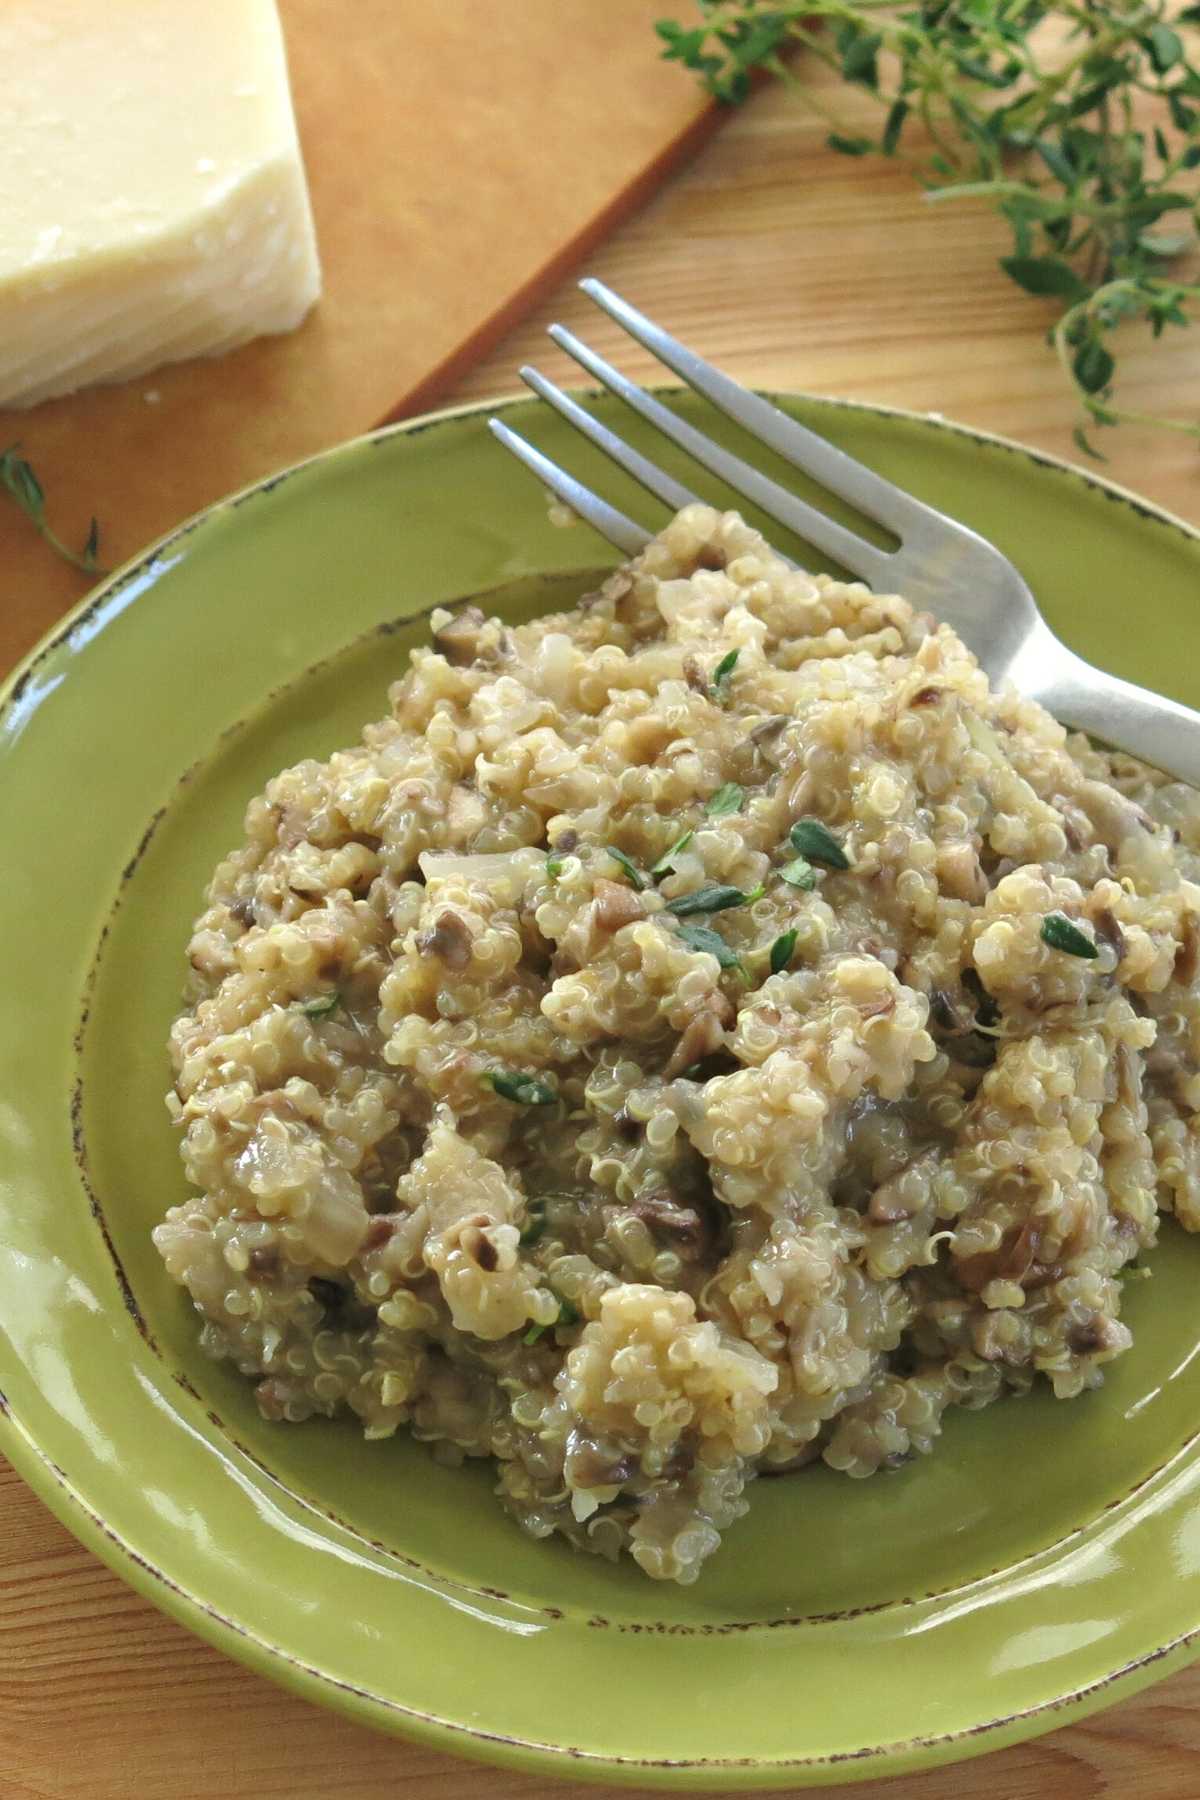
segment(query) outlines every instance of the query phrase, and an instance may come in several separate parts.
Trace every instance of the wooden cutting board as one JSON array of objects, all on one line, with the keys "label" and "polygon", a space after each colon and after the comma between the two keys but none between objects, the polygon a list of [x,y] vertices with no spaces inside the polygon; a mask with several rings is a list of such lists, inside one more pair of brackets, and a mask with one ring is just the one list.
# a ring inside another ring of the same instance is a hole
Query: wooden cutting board
[{"label": "wooden cutting board", "polygon": [[[324,297],[302,329],[286,337],[260,340],[227,357],[168,367],[120,387],[90,390],[28,411],[0,411],[0,450],[17,439],[44,484],[49,520],[69,542],[82,545],[93,513],[100,521],[102,561],[115,565],[219,495],[336,441],[433,403],[441,391],[708,131],[717,116],[689,81],[659,60],[653,28],[664,0],[436,0],[279,0],[324,272]],[[41,544],[26,520],[0,495],[0,658],[6,668],[89,584]]]}]

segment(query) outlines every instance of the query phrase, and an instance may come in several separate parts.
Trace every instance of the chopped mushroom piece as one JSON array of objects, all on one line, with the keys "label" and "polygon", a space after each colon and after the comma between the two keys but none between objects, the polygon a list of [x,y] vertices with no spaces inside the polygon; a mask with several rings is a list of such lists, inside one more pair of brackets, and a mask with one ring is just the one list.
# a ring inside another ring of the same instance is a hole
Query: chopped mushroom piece
[{"label": "chopped mushroom piece", "polygon": [[433,927],[417,936],[417,948],[421,955],[435,957],[451,970],[458,971],[465,969],[470,961],[472,952],[470,933],[459,915],[448,909],[439,914]]},{"label": "chopped mushroom piece", "polygon": [[594,917],[597,927],[604,931],[613,932],[645,916],[645,910],[639,895],[629,886],[600,878],[594,883]]},{"label": "chopped mushroom piece", "polygon": [[472,605],[466,607],[432,635],[434,644],[447,661],[456,666],[466,666],[472,663],[478,654],[481,634],[486,623],[485,616],[479,607]]},{"label": "chopped mushroom piece", "polygon": [[[1188,909],[1183,915],[1181,923],[1181,939],[1174,963],[1173,976],[1176,981],[1186,986],[1193,984],[1200,973],[1200,932],[1195,914]],[[1123,954],[1124,945],[1123,940],[1118,955]]]},{"label": "chopped mushroom piece", "polygon": [[1088,1355],[1124,1347],[1128,1334],[1119,1323],[1103,1315],[1096,1314],[1068,1331],[1068,1345],[1078,1355]]},{"label": "chopped mushroom piece", "polygon": [[573,1430],[569,1438],[563,1472],[571,1487],[577,1489],[617,1486],[630,1479],[637,1471],[637,1459],[626,1452],[606,1448]]},{"label": "chopped mushroom piece", "polygon": [[873,1224],[889,1225],[909,1221],[914,1215],[912,1208],[898,1199],[894,1182],[888,1182],[873,1190],[867,1209],[867,1216]]},{"label": "chopped mushroom piece", "polygon": [[1096,935],[1110,945],[1114,951],[1119,962],[1125,954],[1126,943],[1124,934],[1118,921],[1109,906],[1098,909],[1093,918],[1093,924]]},{"label": "chopped mushroom piece", "polygon": [[387,1243],[394,1233],[396,1222],[392,1216],[384,1214],[373,1217],[367,1231],[363,1247],[365,1252],[378,1248]]},{"label": "chopped mushroom piece", "polygon": [[701,693],[707,695],[709,685],[707,676],[694,655],[688,654],[683,659],[682,667],[684,678],[689,688]]},{"label": "chopped mushroom piece", "polygon": [[679,1205],[668,1188],[637,1197],[629,1209],[656,1234],[671,1240],[677,1248],[686,1251],[696,1251],[711,1237],[711,1230],[705,1218],[693,1207]]},{"label": "chopped mushroom piece", "polygon": [[663,1071],[664,1077],[667,1081],[724,1046],[726,1040],[724,1026],[715,1008],[708,1008],[692,1019],[685,1028]]}]

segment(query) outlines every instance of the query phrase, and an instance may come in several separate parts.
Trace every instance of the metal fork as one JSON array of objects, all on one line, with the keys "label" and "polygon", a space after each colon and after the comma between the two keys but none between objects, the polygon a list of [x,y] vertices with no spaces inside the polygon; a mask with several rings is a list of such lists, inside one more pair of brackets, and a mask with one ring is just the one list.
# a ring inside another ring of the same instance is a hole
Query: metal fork
[{"label": "metal fork", "polygon": [[[1200,714],[1088,664],[1051,633],[1026,582],[1012,563],[980,535],[910,495],[700,358],[601,282],[589,278],[580,287],[597,305],[681,379],[771,450],[897,536],[900,548],[886,552],[834,520],[702,433],[560,326],[551,326],[549,336],[593,377],[728,486],[881,593],[899,593],[951,625],[974,652],[993,684],[1008,679],[1062,721],[1200,787]],[[652,536],[495,417],[489,429],[557,496],[625,554],[635,554]],[[521,379],[600,449],[673,510],[698,497],[589,413],[579,401],[527,365]]]}]

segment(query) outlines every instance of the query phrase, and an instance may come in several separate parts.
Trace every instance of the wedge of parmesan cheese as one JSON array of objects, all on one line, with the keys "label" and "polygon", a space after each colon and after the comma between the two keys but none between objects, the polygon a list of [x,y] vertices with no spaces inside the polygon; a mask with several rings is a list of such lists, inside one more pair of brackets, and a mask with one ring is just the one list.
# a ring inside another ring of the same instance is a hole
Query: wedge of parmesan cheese
[{"label": "wedge of parmesan cheese", "polygon": [[0,11],[0,404],[27,406],[89,384],[126,380],[172,360],[222,353],[261,334],[289,331],[302,321],[321,287],[314,230],[288,85],[283,36],[272,0],[11,0]]}]

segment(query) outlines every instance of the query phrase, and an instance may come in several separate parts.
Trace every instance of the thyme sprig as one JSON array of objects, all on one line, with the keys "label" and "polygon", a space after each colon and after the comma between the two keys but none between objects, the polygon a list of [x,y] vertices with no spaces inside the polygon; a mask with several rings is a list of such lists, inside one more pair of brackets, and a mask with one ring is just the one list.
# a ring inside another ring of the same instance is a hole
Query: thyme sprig
[{"label": "thyme sprig", "polygon": [[[1164,0],[923,0],[915,6],[880,0],[697,0],[695,22],[659,21],[665,56],[693,70],[712,93],[731,105],[744,99],[759,71],[783,80],[829,123],[828,145],[846,156],[878,154],[909,159],[931,202],[986,199],[1011,228],[1012,247],[1000,266],[1020,287],[1060,308],[1048,337],[1083,409],[1075,443],[1092,457],[1100,455],[1084,428],[1137,421],[1200,437],[1200,418],[1150,415],[1115,400],[1117,327],[1140,319],[1156,339],[1169,327],[1185,327],[1200,310],[1200,281],[1176,273],[1180,258],[1194,246],[1199,202],[1190,172],[1200,167],[1200,57],[1196,50],[1200,3],[1179,8]],[[851,132],[829,117],[787,52],[802,50],[875,99],[880,110],[877,130]]]},{"label": "thyme sprig", "polygon": [[79,552],[74,551],[53,531],[46,518],[44,489],[31,463],[19,454],[20,446],[16,442],[0,453],[0,490],[27,516],[46,543],[64,560],[84,574],[106,574],[98,560],[99,528],[97,519],[92,517],[86,541]]},{"label": "thyme sprig", "polygon": [[1052,948],[1070,955],[1089,960],[1096,959],[1099,953],[1097,944],[1061,911],[1053,911],[1044,916],[1039,934],[1043,942]]}]

